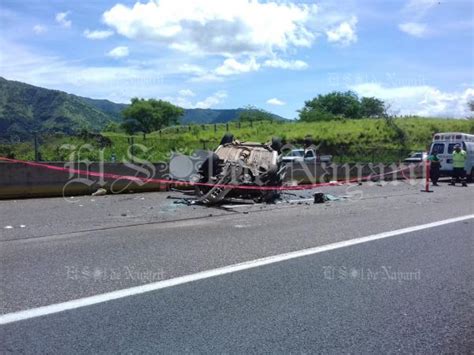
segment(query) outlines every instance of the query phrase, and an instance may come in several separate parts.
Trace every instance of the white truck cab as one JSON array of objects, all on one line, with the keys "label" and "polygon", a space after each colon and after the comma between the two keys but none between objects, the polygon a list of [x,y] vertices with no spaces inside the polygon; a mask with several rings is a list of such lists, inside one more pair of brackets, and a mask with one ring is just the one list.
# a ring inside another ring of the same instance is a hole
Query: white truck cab
[{"label": "white truck cab", "polygon": [[472,181],[474,177],[474,135],[457,132],[447,132],[445,133],[436,133],[433,137],[433,141],[430,150],[430,155],[436,153],[441,163],[440,172],[442,176],[451,176],[453,169],[453,162],[452,155],[455,147],[458,143],[467,154],[467,157],[465,165],[465,169],[468,180]]},{"label": "white truck cab", "polygon": [[319,155],[314,149],[309,148],[305,149],[295,149],[291,150],[288,154],[282,157],[282,162],[288,163],[293,162],[312,162],[331,163],[332,157],[331,155]]}]

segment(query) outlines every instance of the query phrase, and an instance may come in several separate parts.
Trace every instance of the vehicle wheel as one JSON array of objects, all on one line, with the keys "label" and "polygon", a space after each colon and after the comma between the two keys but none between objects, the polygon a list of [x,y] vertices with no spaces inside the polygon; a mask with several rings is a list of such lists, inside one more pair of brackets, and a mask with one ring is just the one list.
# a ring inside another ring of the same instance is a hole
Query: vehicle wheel
[{"label": "vehicle wheel", "polygon": [[233,142],[234,140],[234,135],[230,133],[226,133],[222,138],[220,144],[221,145],[229,144]]},{"label": "vehicle wheel", "polygon": [[281,138],[277,137],[273,137],[272,139],[271,148],[279,153],[283,145],[282,142]]},{"label": "vehicle wheel", "polygon": [[[282,176],[280,175],[280,171],[277,166],[272,166],[268,171],[263,177],[262,182],[264,182],[264,186],[282,186]],[[273,203],[280,195],[280,190],[262,190],[260,196],[255,199],[256,202]]]},{"label": "vehicle wheel", "polygon": [[307,148],[313,145],[314,143],[314,141],[312,137],[308,136],[304,138],[304,148]]},{"label": "vehicle wheel", "polygon": [[470,174],[467,175],[467,182],[470,183],[474,182],[474,168],[472,168]]},{"label": "vehicle wheel", "polygon": [[[209,183],[211,177],[216,176],[219,172],[220,167],[219,165],[220,161],[218,156],[214,153],[210,153],[208,158],[204,161],[199,169],[199,173],[201,176],[200,183]],[[195,192],[197,196],[201,196],[208,192],[211,188],[210,186],[196,185],[195,188]]]}]

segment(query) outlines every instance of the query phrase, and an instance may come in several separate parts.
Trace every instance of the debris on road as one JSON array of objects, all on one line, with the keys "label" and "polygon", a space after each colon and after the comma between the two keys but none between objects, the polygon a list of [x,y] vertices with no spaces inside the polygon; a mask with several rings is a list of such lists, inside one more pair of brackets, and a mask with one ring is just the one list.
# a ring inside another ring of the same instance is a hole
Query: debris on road
[{"label": "debris on road", "polygon": [[99,188],[98,190],[93,193],[92,192],[92,196],[103,196],[107,194],[107,190],[103,188]]},{"label": "debris on road", "polygon": [[318,192],[314,194],[314,203],[317,204],[324,203],[328,200],[325,194],[320,192]]},{"label": "debris on road", "polygon": [[316,204],[334,201],[340,201],[345,200],[348,198],[345,196],[336,196],[329,194],[318,192],[313,195],[314,199],[314,203]]}]

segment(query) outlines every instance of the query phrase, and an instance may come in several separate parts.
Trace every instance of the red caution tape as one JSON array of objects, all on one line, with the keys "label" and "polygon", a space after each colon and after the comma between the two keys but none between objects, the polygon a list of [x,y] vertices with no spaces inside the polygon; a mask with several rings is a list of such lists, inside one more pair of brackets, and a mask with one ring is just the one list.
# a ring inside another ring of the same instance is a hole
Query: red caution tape
[{"label": "red caution tape", "polygon": [[340,180],[333,182],[306,184],[294,186],[260,186],[250,185],[228,184],[217,184],[197,182],[173,180],[169,179],[141,178],[141,177],[109,173],[103,173],[77,169],[56,166],[47,164],[0,157],[0,160],[15,163],[23,164],[61,172],[71,173],[84,176],[88,176],[111,179],[119,179],[147,183],[149,182],[153,183],[183,186],[199,186],[216,187],[228,189],[257,190],[265,191],[300,190],[312,189],[317,187],[330,186],[337,186],[370,180],[397,173],[406,171],[410,167],[406,167],[386,173],[373,175],[346,180]]}]

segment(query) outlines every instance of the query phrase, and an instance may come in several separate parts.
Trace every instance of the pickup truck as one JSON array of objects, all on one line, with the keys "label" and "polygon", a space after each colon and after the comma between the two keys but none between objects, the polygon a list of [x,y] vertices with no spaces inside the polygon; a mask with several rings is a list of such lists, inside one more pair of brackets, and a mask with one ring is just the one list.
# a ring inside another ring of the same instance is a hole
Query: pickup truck
[{"label": "pickup truck", "polygon": [[418,163],[426,161],[428,154],[425,152],[413,152],[408,158],[404,159],[403,163]]},{"label": "pickup truck", "polygon": [[293,149],[286,155],[282,157],[281,161],[286,163],[295,162],[318,162],[331,163],[332,159],[332,155],[317,155],[316,151],[312,149]]}]

